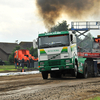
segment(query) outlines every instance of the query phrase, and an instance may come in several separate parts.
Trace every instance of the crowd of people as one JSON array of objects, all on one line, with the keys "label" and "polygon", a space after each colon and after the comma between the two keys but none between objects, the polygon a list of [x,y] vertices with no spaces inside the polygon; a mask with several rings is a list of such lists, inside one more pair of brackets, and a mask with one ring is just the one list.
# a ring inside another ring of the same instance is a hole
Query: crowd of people
[{"label": "crowd of people", "polygon": [[21,61],[19,58],[19,61],[16,57],[14,60],[15,64],[15,68],[17,68],[19,66],[23,68],[24,68],[25,65],[27,68],[34,68],[34,59],[33,61],[32,57],[27,58],[27,61],[25,61],[23,57]]}]

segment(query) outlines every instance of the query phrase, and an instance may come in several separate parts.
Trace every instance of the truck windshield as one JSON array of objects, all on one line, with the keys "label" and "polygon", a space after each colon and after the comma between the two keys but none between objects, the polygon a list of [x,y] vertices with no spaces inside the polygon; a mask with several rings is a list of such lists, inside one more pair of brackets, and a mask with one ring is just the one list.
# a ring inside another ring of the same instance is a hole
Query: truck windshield
[{"label": "truck windshield", "polygon": [[39,37],[39,41],[38,48],[43,48],[56,47],[69,46],[69,35],[52,35],[54,36],[49,36]]}]

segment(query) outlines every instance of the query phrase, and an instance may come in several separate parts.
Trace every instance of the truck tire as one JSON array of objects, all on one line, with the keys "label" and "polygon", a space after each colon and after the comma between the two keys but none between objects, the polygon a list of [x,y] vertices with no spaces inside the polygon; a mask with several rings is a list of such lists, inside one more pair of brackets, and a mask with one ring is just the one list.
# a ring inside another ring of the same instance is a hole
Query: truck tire
[{"label": "truck tire", "polygon": [[78,69],[76,68],[78,68],[76,64],[75,65],[75,70],[74,68],[75,77],[77,77],[78,71]]},{"label": "truck tire", "polygon": [[88,78],[88,74],[87,67],[88,67],[86,61],[84,64],[84,71],[82,75],[82,78]]},{"label": "truck tire", "polygon": [[71,74],[73,77],[77,77],[78,71],[77,65],[75,65],[75,67],[72,71],[71,69]]},{"label": "truck tire", "polygon": [[46,72],[42,72],[42,78],[44,79],[48,79],[48,73]]}]

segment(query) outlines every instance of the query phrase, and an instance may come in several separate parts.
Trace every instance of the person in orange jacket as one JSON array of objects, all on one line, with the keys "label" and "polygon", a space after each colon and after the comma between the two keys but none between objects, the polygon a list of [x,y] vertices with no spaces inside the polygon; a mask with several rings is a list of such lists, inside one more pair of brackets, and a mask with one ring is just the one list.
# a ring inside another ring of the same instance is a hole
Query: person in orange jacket
[{"label": "person in orange jacket", "polygon": [[27,58],[27,68],[29,68],[29,58]]}]

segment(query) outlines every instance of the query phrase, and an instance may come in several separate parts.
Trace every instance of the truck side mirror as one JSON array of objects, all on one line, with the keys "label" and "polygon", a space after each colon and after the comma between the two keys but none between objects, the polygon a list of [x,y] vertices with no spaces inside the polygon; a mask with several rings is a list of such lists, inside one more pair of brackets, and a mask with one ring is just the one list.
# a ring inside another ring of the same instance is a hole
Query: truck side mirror
[{"label": "truck side mirror", "polygon": [[72,44],[73,42],[73,35],[71,33],[70,38]]}]

